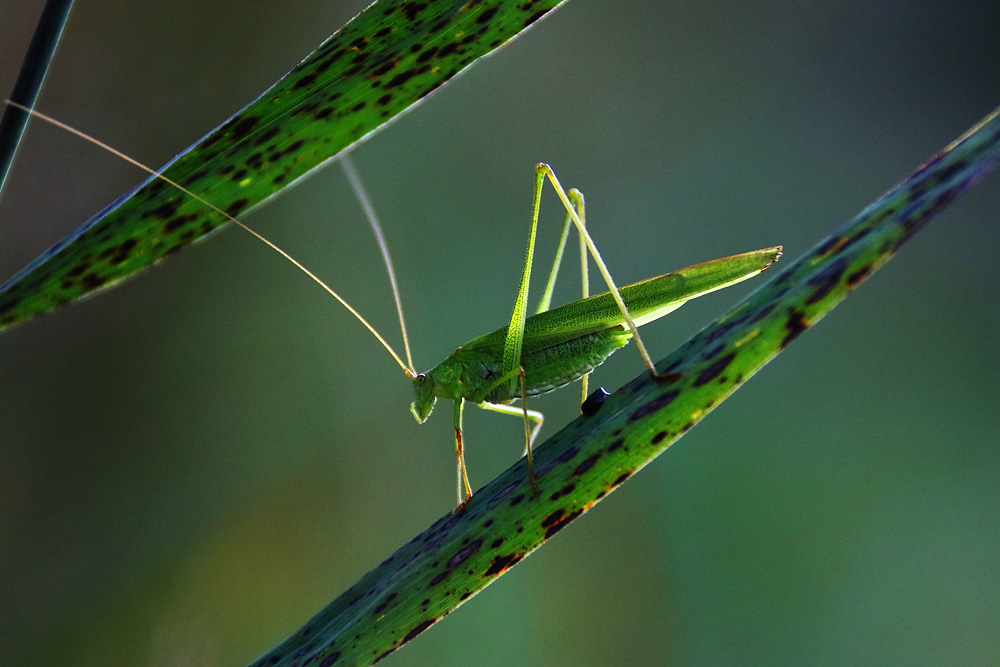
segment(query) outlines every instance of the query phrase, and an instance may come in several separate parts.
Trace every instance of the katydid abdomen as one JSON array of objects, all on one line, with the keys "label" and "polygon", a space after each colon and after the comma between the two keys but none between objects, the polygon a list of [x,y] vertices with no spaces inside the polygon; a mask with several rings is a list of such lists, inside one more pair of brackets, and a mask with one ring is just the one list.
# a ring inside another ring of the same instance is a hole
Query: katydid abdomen
[{"label": "katydid abdomen", "polygon": [[[547,393],[581,378],[606,360],[611,353],[627,344],[632,334],[619,325],[604,330],[588,333],[565,340],[526,340],[522,349],[521,364],[525,378],[524,392],[528,397]],[[522,396],[518,383],[494,384],[502,375],[502,343],[501,345],[473,348],[459,348],[447,359],[426,374],[432,380],[436,397],[456,399],[463,398],[471,402],[507,403]]]}]

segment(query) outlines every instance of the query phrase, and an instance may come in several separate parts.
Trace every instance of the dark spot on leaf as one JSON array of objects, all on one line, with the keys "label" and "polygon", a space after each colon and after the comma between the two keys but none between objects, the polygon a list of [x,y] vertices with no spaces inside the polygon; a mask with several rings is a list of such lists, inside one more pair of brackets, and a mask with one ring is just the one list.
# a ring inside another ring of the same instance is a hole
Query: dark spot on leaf
[{"label": "dark spot on leaf", "polygon": [[477,17],[475,22],[478,24],[484,24],[489,22],[497,12],[499,8],[495,6],[485,10]]},{"label": "dark spot on leaf", "polygon": [[107,249],[111,251],[111,256],[109,263],[113,265],[121,264],[127,260],[132,250],[138,245],[138,241],[135,239],[127,239],[117,246]]},{"label": "dark spot on leaf", "polygon": [[267,130],[259,135],[254,141],[254,145],[260,146],[266,143],[275,137],[280,132],[279,127],[273,126]]},{"label": "dark spot on leaf", "polygon": [[574,446],[569,448],[557,457],[554,462],[557,463],[564,463],[569,461],[573,459],[579,452],[579,448]]},{"label": "dark spot on leaf", "polygon": [[440,58],[444,58],[451,54],[460,46],[456,43],[450,43],[441,47],[438,51],[437,56]]},{"label": "dark spot on leaf", "polygon": [[470,544],[455,554],[447,563],[447,568],[455,567],[463,562],[467,559],[474,553],[479,550],[482,545],[483,541],[482,539],[476,539]]},{"label": "dark spot on leaf", "polygon": [[699,353],[698,355],[701,360],[708,360],[716,357],[723,353],[727,346],[727,342],[721,342],[713,347]]},{"label": "dark spot on leaf", "polygon": [[804,317],[802,312],[794,309],[789,312],[788,318],[785,324],[786,334],[780,345],[782,350],[805,331],[809,326]]},{"label": "dark spot on leaf", "polygon": [[822,256],[826,255],[838,246],[843,241],[838,234],[828,239],[815,250],[814,254],[818,256]]},{"label": "dark spot on leaf", "polygon": [[157,179],[142,189],[150,201],[151,199],[162,191],[167,187],[167,183],[161,179]]},{"label": "dark spot on leaf", "polygon": [[777,303],[772,302],[761,308],[751,316],[749,318],[747,324],[755,324],[765,318],[777,307]]},{"label": "dark spot on leaf", "polygon": [[434,46],[431,46],[418,55],[415,62],[423,63],[432,58],[438,51],[438,47]]},{"label": "dark spot on leaf", "polygon": [[189,188],[195,184],[209,173],[207,169],[202,169],[184,178],[182,183],[185,187]]},{"label": "dark spot on leaf", "polygon": [[236,141],[240,140],[250,133],[260,120],[259,118],[252,116],[233,119],[234,121],[230,132],[230,136],[232,140]]},{"label": "dark spot on leaf", "polygon": [[377,615],[382,613],[386,609],[390,603],[398,594],[394,592],[387,597],[383,602],[374,609],[373,614]]},{"label": "dark spot on leaf", "polygon": [[545,9],[537,12],[524,21],[523,28],[527,28],[528,27],[548,13],[549,9]]},{"label": "dark spot on leaf", "polygon": [[693,387],[701,387],[719,377],[733,361],[736,356],[735,352],[731,352],[715,361],[703,370],[698,376],[693,383]]},{"label": "dark spot on leaf", "polygon": [[416,21],[421,13],[427,8],[428,4],[427,2],[404,2],[401,8],[407,18],[411,21]]},{"label": "dark spot on leaf", "polygon": [[663,441],[669,434],[667,431],[660,431],[651,439],[651,443],[655,445]]},{"label": "dark spot on leaf", "polygon": [[153,209],[144,212],[140,217],[143,219],[154,217],[160,220],[164,220],[168,219],[176,214],[181,204],[180,198],[168,201]]},{"label": "dark spot on leaf", "polygon": [[488,576],[499,575],[514,565],[522,559],[523,555],[514,553],[504,556],[499,556],[493,559],[489,568],[484,572],[484,576]]},{"label": "dark spot on leaf", "polygon": [[675,390],[665,392],[638,408],[633,414],[629,416],[629,422],[637,421],[654,413],[668,405],[679,396],[680,392]]},{"label": "dark spot on leaf", "polygon": [[512,491],[520,486],[520,484],[516,483],[515,484],[511,484],[497,492],[494,496],[490,498],[489,502],[493,503],[503,498],[511,493]]},{"label": "dark spot on leaf", "polygon": [[552,501],[558,500],[560,497],[565,496],[569,494],[575,490],[575,484],[570,483],[566,485],[561,489],[555,492],[550,496],[549,500]]},{"label": "dark spot on leaf", "polygon": [[808,280],[808,284],[815,287],[814,291],[809,297],[806,303],[809,305],[817,303],[827,296],[836,288],[839,283],[843,273],[846,269],[848,264],[846,258],[842,257],[832,263],[817,274]]},{"label": "dark spot on leaf", "polygon": [[593,467],[596,462],[601,458],[601,453],[596,453],[586,459],[579,464],[572,474],[574,476],[578,476],[583,474]]},{"label": "dark spot on leaf", "polygon": [[299,106],[292,113],[293,116],[302,115],[308,114],[313,112],[321,103],[317,101],[313,101]]},{"label": "dark spot on leaf", "polygon": [[333,107],[324,107],[315,112],[312,116],[317,120],[323,120],[332,115],[333,111]]},{"label": "dark spot on leaf", "polygon": [[374,660],[372,664],[378,663],[386,657],[395,651],[397,647],[393,647],[381,654]]},{"label": "dark spot on leaf", "polygon": [[632,472],[626,472],[621,475],[613,482],[612,487],[616,487],[620,485],[629,478],[632,474]]},{"label": "dark spot on leaf", "polygon": [[869,264],[860,268],[849,276],[848,275],[847,282],[852,289],[859,285],[870,275],[872,268]]},{"label": "dark spot on leaf", "polygon": [[372,71],[372,75],[378,77],[382,76],[386,74],[394,68],[398,63],[398,59],[391,59],[375,67]]},{"label": "dark spot on leaf", "polygon": [[[545,539],[549,539],[565,527],[583,513],[583,510],[577,510],[568,514],[563,515],[561,510],[551,515],[541,524],[548,527],[545,535]],[[561,515],[550,522],[550,520],[557,514]]]},{"label": "dark spot on leaf", "polygon": [[108,278],[100,275],[95,272],[86,274],[82,277],[80,282],[85,289],[89,291],[90,290],[96,289],[102,286],[107,282]]},{"label": "dark spot on leaf", "polygon": [[410,70],[396,75],[385,84],[385,88],[391,88],[399,86],[405,83],[416,74],[415,70]]},{"label": "dark spot on leaf", "polygon": [[250,202],[248,198],[241,198],[231,203],[225,210],[228,215],[236,216],[246,208]]},{"label": "dark spot on leaf", "polygon": [[437,621],[435,619],[428,619],[418,624],[406,634],[403,640],[404,643],[410,641],[423,632]]},{"label": "dark spot on leaf", "polygon": [[90,262],[84,262],[77,265],[71,269],[66,273],[67,276],[74,277],[78,276],[84,273],[89,270],[91,266]]},{"label": "dark spot on leaf", "polygon": [[303,76],[296,81],[293,87],[294,90],[305,88],[314,84],[319,74],[314,70]]},{"label": "dark spot on leaf", "polygon": [[558,509],[548,515],[541,523],[542,527],[547,527],[553,525],[558,522],[565,513],[565,509]]}]

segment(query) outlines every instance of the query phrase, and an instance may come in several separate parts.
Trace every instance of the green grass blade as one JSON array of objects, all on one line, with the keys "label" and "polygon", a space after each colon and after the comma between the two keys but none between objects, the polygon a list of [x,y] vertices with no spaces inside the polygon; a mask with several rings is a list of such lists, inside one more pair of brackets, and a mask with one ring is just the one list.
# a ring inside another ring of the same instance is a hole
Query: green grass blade
[{"label": "green grass blade", "polygon": [[810,326],[816,323],[890,258],[922,226],[986,174],[1000,159],[1000,108],[949,147],[710,326],[701,331],[657,366],[673,376],[668,382],[654,382],[644,373],[608,399],[595,416],[581,417],[536,448],[535,461],[542,497],[533,501],[523,460],[504,472],[475,494],[463,512],[444,516],[356,583],[291,637],[253,663],[255,667],[298,664],[365,665],[373,663],[420,634],[487,585],[607,495],[671,445]]},{"label": "green grass blade", "polygon": [[[379,0],[342,28],[260,97],[161,169],[163,174],[235,217],[253,209],[416,104],[478,59],[500,47],[565,0],[456,2],[452,0],[420,2]],[[152,177],[132,191],[124,195],[0,287],[0,330],[112,285],[226,225],[225,217]]]}]

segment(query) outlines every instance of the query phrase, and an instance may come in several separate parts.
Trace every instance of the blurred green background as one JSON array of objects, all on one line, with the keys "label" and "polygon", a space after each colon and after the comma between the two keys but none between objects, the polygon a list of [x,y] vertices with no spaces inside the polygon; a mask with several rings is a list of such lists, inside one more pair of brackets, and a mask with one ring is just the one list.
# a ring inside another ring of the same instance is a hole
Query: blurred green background
[{"label": "blurred green background", "polygon": [[[418,427],[407,412],[412,390],[390,358],[336,303],[248,235],[231,229],[109,293],[18,328],[0,337],[0,665],[244,665],[290,632],[454,503],[452,436],[447,412]],[[652,466],[469,604],[388,660],[392,665],[994,665],[1000,662],[1000,486],[997,274],[1000,174],[993,174],[915,239],[891,264]],[[573,0],[506,49],[477,66],[354,152],[395,253],[418,368],[428,368],[465,340],[501,325],[509,315],[522,262],[534,162],[544,160],[588,196],[588,222],[614,274],[624,283],[710,258],[782,242],[793,259],[1000,103],[1000,4],[982,2],[609,2]],[[249,101],[365,5],[353,2],[79,1],[39,107],[157,167]],[[55,129],[34,125],[0,206],[0,276],[7,277],[142,177],[133,168]],[[314,269],[397,341],[387,284],[374,243],[339,169],[333,166],[254,215],[248,221]],[[467,411],[470,468],[476,488],[520,456],[519,421]],[[645,330],[647,345],[660,358],[748,291],[747,284],[694,303]],[[43,2],[6,0],[0,12],[0,90],[9,91]],[[550,435],[573,416],[575,390],[538,399]],[[630,349],[597,371],[594,382],[614,389],[641,370]],[[560,214],[549,196],[541,256],[551,254]]]}]

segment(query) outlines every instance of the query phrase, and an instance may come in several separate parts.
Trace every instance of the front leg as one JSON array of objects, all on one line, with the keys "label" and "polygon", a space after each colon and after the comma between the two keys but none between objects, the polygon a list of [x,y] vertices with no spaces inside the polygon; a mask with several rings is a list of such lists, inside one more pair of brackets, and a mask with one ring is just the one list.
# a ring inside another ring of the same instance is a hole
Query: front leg
[{"label": "front leg", "polygon": [[[466,464],[464,458],[464,452],[462,432],[462,418],[464,403],[464,399],[459,398],[454,401],[453,420],[456,442],[457,468],[457,488],[458,504],[452,512],[462,509],[472,496],[472,492],[468,477]],[[463,500],[463,484],[465,492],[465,497]]]}]

